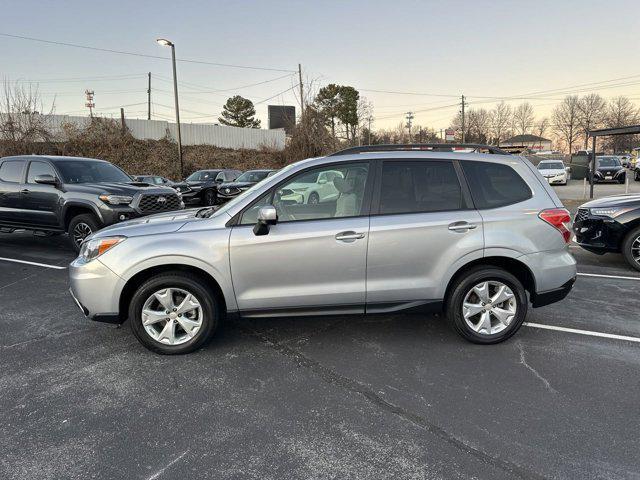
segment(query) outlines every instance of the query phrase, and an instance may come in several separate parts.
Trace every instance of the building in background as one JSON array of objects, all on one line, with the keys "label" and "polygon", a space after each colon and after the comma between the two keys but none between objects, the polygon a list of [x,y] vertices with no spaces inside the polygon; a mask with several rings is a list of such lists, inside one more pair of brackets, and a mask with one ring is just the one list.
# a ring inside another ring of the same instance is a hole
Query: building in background
[{"label": "building in background", "polygon": [[516,135],[500,143],[500,147],[521,147],[533,151],[551,151],[551,140],[531,134],[525,134],[523,135]]}]

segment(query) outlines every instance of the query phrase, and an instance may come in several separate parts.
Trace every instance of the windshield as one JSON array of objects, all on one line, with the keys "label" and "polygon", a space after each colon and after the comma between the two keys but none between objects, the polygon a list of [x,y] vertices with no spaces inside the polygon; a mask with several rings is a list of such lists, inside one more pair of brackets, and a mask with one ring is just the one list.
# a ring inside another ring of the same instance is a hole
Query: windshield
[{"label": "windshield", "polygon": [[601,157],[597,159],[598,165],[598,166],[603,167],[613,167],[620,166],[620,162],[617,158],[613,157]]},{"label": "windshield", "polygon": [[119,168],[105,161],[62,160],[56,162],[56,166],[60,173],[64,183],[70,184],[93,183],[129,183],[133,180]]},{"label": "windshield", "polygon": [[187,176],[186,181],[202,181],[210,179],[215,179],[215,178],[220,171],[218,170],[215,170],[211,171],[199,171],[195,172],[188,177]]},{"label": "windshield", "polygon": [[270,171],[247,171],[239,176],[235,181],[238,182],[258,182],[266,178]]},{"label": "windshield", "polygon": [[540,170],[557,169],[564,169],[564,165],[563,163],[558,161],[559,162],[542,162],[538,165],[538,169]]}]

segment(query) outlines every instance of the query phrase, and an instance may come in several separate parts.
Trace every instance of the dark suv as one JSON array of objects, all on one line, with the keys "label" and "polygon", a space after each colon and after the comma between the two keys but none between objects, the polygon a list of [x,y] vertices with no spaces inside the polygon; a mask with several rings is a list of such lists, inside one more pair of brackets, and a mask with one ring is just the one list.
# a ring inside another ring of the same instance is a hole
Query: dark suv
[{"label": "dark suv", "polygon": [[173,188],[152,186],[137,183],[122,170],[106,161],[86,158],[46,156],[18,156],[0,158],[0,229],[6,234],[18,229],[29,229],[41,234],[68,233],[75,249],[79,250],[84,239],[92,233],[107,225],[145,215],[185,208],[180,196]]},{"label": "dark suv", "polygon": [[184,182],[172,185],[175,189],[183,195],[184,204],[195,205],[204,205],[211,206],[216,204],[218,200],[217,195],[219,185],[226,182],[231,182],[236,180],[241,175],[241,171],[230,169],[209,169],[196,171],[186,178]]}]

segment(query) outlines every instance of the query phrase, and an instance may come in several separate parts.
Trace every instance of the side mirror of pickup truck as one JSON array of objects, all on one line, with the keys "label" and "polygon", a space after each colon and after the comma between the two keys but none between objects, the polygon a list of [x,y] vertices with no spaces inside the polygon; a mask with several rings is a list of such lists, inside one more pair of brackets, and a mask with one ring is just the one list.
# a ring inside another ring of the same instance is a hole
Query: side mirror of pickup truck
[{"label": "side mirror of pickup truck", "polygon": [[49,174],[44,174],[40,175],[35,176],[35,183],[40,184],[50,185],[57,186],[58,182],[57,178]]}]

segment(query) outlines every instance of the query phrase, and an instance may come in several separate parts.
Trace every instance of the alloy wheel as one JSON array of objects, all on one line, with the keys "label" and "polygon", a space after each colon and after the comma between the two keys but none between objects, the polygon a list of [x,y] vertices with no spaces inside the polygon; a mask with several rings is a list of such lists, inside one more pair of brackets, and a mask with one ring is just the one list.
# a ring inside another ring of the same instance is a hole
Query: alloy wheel
[{"label": "alloy wheel", "polygon": [[517,302],[513,291],[506,285],[499,281],[484,281],[471,288],[464,298],[462,306],[462,313],[467,326],[477,333],[484,335],[493,335],[501,332],[509,326],[517,314]]},{"label": "alloy wheel", "polygon": [[157,291],[149,296],[143,305],[141,318],[144,329],[148,335],[156,341],[168,345],[180,345],[194,338],[202,327],[203,319],[203,312],[199,300],[192,294],[186,290],[179,288],[167,288]]},{"label": "alloy wheel", "polygon": [[631,255],[634,261],[639,265],[640,265],[640,235],[633,240],[633,241],[631,245]]},{"label": "alloy wheel", "polygon": [[92,229],[87,223],[81,222],[76,224],[73,230],[72,234],[73,240],[76,245],[80,246],[85,239],[93,233]]}]

